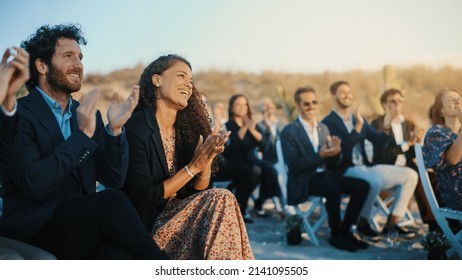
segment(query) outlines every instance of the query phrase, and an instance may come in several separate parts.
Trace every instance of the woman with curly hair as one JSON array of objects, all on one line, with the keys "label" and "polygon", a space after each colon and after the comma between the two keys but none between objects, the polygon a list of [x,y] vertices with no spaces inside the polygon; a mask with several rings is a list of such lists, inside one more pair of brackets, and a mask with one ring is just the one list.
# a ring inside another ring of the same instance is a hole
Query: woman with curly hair
[{"label": "woman with curly hair", "polygon": [[176,55],[160,56],[146,68],[140,78],[140,103],[126,126],[127,138],[130,146],[129,153],[129,169],[124,188],[138,210],[145,225],[152,232],[153,238],[160,248],[172,259],[254,259],[239,206],[233,194],[223,189],[209,189],[211,175],[216,171],[216,156],[224,151],[224,146],[229,134],[221,135],[218,131],[218,127],[212,131],[207,113],[201,101],[200,94],[192,82],[192,68],[188,61]]}]

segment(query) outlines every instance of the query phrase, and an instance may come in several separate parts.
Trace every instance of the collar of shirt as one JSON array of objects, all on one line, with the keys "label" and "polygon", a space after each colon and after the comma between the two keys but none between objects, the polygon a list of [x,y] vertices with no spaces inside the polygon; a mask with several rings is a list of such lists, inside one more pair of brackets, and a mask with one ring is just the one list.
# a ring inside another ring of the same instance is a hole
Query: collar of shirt
[{"label": "collar of shirt", "polygon": [[350,132],[354,129],[353,118],[352,114],[350,114],[348,118],[345,118],[341,115],[334,109],[333,108],[333,112],[335,112],[341,119],[343,123],[347,129],[348,132]]},{"label": "collar of shirt", "polygon": [[399,120],[394,120],[391,122],[391,126],[395,140],[395,142],[399,145],[403,143],[404,139],[403,135],[402,124],[404,121],[404,117],[402,116],[400,116]]},{"label": "collar of shirt", "polygon": [[40,93],[49,107],[56,119],[65,140],[66,139],[71,135],[70,120],[71,116],[72,118],[72,114],[71,110],[73,105],[73,101],[72,97],[70,98],[69,103],[67,108],[64,112],[64,114],[62,114],[62,107],[42,90],[37,86],[36,88]]},{"label": "collar of shirt", "polygon": [[298,118],[302,125],[309,138],[314,149],[316,153],[319,151],[319,136],[317,130],[318,124],[316,120],[315,120],[313,125],[308,124],[305,120],[304,121],[300,115]]}]

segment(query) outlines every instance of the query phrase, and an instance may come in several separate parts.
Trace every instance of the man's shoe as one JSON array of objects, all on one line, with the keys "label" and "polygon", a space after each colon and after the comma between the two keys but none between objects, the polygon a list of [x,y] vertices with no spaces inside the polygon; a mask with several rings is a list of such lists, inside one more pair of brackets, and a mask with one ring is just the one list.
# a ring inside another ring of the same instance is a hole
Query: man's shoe
[{"label": "man's shoe", "polygon": [[369,223],[365,223],[363,224],[358,224],[357,227],[358,232],[363,236],[363,237],[375,242],[379,241],[380,237],[379,237],[378,233],[371,228]]},{"label": "man's shoe", "polygon": [[398,234],[398,236],[402,238],[411,239],[415,237],[416,235],[416,233],[402,227],[400,227],[396,225],[394,225],[392,229],[387,228],[389,227],[384,227],[383,231],[382,232],[383,235],[388,235],[389,231],[391,230],[395,230]]},{"label": "man's shoe", "polygon": [[351,252],[355,252],[357,249],[357,247],[349,240],[343,235],[340,235],[336,236],[331,236],[328,241],[330,245],[331,245],[336,248],[341,250],[345,250]]},{"label": "man's shoe", "polygon": [[368,243],[361,240],[354,234],[350,232],[345,232],[344,234],[345,238],[351,242],[353,244],[359,249],[365,249],[369,248],[369,244]]}]

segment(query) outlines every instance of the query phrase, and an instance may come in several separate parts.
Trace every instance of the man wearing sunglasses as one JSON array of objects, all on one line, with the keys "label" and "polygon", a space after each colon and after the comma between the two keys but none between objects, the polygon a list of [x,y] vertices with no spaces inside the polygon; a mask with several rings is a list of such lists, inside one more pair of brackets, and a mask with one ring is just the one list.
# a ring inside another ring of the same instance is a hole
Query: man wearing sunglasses
[{"label": "man wearing sunglasses", "polygon": [[[317,122],[316,115],[318,103],[314,87],[306,86],[296,90],[294,98],[299,114],[297,119],[285,127],[281,134],[281,143],[285,161],[288,167],[288,205],[296,205],[305,202],[310,195],[326,197],[326,207],[331,235],[328,242],[336,248],[349,251],[368,248],[368,244],[356,238],[351,231],[351,226],[356,223],[368,193],[369,187],[366,181],[354,178],[338,176],[328,170],[341,161],[341,140],[335,136],[330,136],[329,130],[326,125]],[[343,220],[341,220],[340,209],[341,197],[344,194],[350,195],[350,200]]]}]

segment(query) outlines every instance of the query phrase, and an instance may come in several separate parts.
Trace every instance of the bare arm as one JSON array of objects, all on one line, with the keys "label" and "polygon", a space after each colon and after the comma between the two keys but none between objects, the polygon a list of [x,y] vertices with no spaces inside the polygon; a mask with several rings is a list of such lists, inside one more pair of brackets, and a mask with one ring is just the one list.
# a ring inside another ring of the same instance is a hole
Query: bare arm
[{"label": "bare arm", "polygon": [[[445,163],[449,165],[455,165],[461,161],[462,153],[462,130],[459,130],[458,135],[455,141],[449,147],[446,151],[445,154]],[[462,104],[459,104],[457,108],[456,107],[457,113],[458,113],[457,118],[459,122],[462,122]]]},{"label": "bare arm", "polygon": [[223,135],[222,136],[219,132],[220,127],[217,125],[211,134],[210,134],[204,142],[202,135],[200,136],[191,162],[184,168],[178,171],[175,175],[164,181],[164,198],[167,198],[173,195],[192,179],[195,179],[193,186],[197,190],[203,190],[207,188],[209,184],[211,167],[213,160],[216,156],[224,151],[224,145],[230,134],[230,131]]}]

